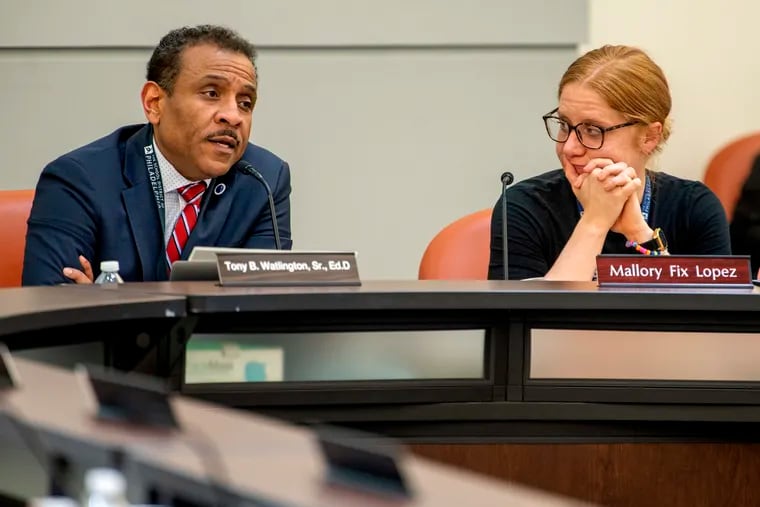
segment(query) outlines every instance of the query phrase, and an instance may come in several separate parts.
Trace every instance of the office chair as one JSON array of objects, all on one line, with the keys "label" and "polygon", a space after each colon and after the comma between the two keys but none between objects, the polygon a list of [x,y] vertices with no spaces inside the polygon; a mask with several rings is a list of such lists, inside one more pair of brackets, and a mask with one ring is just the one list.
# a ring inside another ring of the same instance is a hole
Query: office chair
[{"label": "office chair", "polygon": [[745,182],[750,173],[754,160],[760,153],[760,131],[736,139],[726,144],[716,152],[709,162],[702,181],[714,192],[721,202],[725,210],[729,224],[731,220]]},{"label": "office chair", "polygon": [[27,222],[30,212],[34,195],[34,190],[27,189],[23,190],[0,190],[0,219],[2,223],[3,240],[0,244],[0,287],[16,287],[21,285],[21,281]]},{"label": "office chair", "polygon": [[490,251],[490,226],[492,209],[488,208],[467,215],[451,223],[438,232],[428,245],[420,262],[418,278],[422,280],[439,279],[487,280]]}]

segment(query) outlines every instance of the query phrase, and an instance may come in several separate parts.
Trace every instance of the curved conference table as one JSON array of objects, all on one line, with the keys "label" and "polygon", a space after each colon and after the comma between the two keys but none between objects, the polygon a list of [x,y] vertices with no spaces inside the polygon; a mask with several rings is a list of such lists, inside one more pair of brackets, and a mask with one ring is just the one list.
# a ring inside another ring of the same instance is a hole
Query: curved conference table
[{"label": "curved conference table", "polygon": [[63,494],[76,498],[81,488],[83,471],[94,466],[117,466],[123,471],[137,502],[164,505],[266,506],[271,507],[322,506],[437,507],[473,504],[494,507],[508,505],[571,507],[585,505],[576,500],[458,470],[406,453],[398,454],[396,463],[411,493],[409,498],[354,486],[338,485],[328,480],[329,472],[314,432],[275,420],[175,395],[168,400],[178,423],[178,428],[154,428],[96,418],[92,401],[81,379],[71,372],[25,359],[15,359],[21,386],[0,394],[0,433],[12,434],[41,460],[47,455],[52,463],[67,462],[65,468],[50,467],[50,473]]},{"label": "curved conference table", "polygon": [[[760,292],[753,288],[599,288],[593,283],[536,282],[416,281],[364,282],[360,287],[222,287],[212,282],[129,283],[110,290],[102,287],[23,288],[0,291],[0,336],[13,350],[65,342],[71,335],[82,341],[106,341],[111,364],[127,369],[148,363],[181,393],[302,423],[335,423],[402,438],[419,454],[574,497],[609,505],[760,504],[760,487],[754,477],[760,466],[760,447],[756,443],[760,417]],[[284,342],[282,382],[186,382],[185,350],[196,336],[253,336],[253,343],[265,348]],[[400,371],[389,370],[394,357],[420,356],[420,346],[439,362],[444,342],[470,361],[464,369],[436,372],[429,364]],[[330,369],[366,363],[371,375],[336,373]],[[372,360],[383,364],[386,374],[372,370]],[[339,344],[337,356],[321,352]],[[154,361],[141,361],[148,352],[155,352]],[[417,343],[417,349],[406,348],[405,341]],[[290,357],[299,368],[288,368]]]}]

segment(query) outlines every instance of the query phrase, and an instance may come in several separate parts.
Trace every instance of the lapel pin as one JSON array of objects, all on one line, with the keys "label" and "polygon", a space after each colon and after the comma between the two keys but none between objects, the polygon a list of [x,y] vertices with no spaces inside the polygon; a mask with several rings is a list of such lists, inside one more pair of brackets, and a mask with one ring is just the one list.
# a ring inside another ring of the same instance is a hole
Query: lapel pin
[{"label": "lapel pin", "polygon": [[215,196],[219,196],[224,193],[226,189],[226,185],[224,183],[220,183],[215,186],[214,191]]}]

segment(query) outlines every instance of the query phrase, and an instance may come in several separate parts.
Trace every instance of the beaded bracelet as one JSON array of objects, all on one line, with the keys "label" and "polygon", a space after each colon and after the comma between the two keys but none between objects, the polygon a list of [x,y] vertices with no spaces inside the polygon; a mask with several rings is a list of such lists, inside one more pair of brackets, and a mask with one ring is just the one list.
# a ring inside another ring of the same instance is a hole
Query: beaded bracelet
[{"label": "beaded bracelet", "polygon": [[665,252],[657,250],[650,250],[643,247],[635,241],[626,241],[626,247],[633,248],[640,253],[644,255],[651,256],[656,256],[665,255]]}]

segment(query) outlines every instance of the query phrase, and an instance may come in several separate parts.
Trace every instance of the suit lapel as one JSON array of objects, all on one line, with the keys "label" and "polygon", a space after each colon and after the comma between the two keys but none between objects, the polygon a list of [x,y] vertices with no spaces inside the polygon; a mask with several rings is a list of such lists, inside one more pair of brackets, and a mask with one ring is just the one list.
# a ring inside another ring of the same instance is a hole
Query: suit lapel
[{"label": "suit lapel", "polygon": [[[152,127],[148,125],[127,140],[125,149],[124,166],[124,176],[128,186],[122,193],[122,197],[131,231],[142,268],[144,280],[161,280],[166,279],[164,255],[163,232],[160,227],[161,221],[151,185],[145,160],[144,147],[152,145]],[[157,166],[154,171],[159,171]]]},{"label": "suit lapel", "polygon": [[234,167],[224,175],[211,181],[203,197],[199,218],[183,250],[181,258],[186,260],[194,246],[210,246],[217,245],[230,212],[234,196],[233,183],[237,172]]}]

